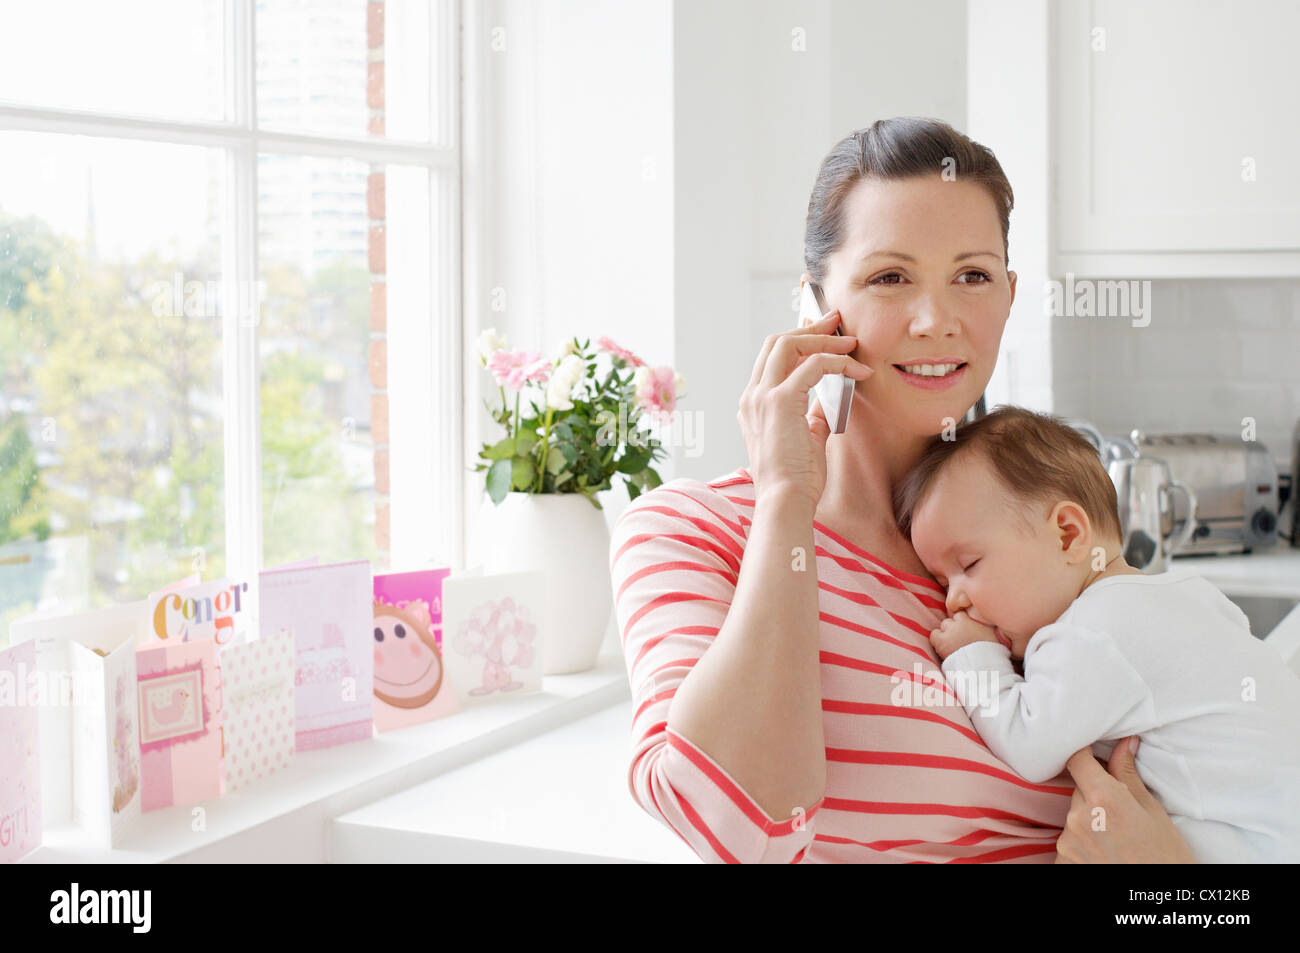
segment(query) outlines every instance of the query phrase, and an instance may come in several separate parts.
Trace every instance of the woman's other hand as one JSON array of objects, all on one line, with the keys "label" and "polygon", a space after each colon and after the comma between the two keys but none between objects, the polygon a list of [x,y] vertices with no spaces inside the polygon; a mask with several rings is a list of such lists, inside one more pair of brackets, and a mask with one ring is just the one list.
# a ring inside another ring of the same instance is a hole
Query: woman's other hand
[{"label": "woman's other hand", "polygon": [[830,430],[818,401],[810,411],[808,393],[826,373],[842,373],[861,381],[874,373],[868,366],[859,362],[848,354],[857,346],[857,337],[835,335],[833,331],[841,318],[837,309],[809,326],[769,335],[757,357],[749,383],[742,395],[737,416],[745,442],[756,495],[760,497],[776,489],[801,494],[815,507],[823,492],[826,479],[825,443]]},{"label": "woman's other hand", "polygon": [[1112,751],[1107,770],[1103,770],[1088,747],[1081,749],[1071,756],[1066,766],[1076,784],[1064,829],[1057,842],[1057,863],[1196,863],[1195,857],[1163,807],[1145,787],[1136,769],[1134,758],[1138,737],[1130,736],[1117,743]]}]

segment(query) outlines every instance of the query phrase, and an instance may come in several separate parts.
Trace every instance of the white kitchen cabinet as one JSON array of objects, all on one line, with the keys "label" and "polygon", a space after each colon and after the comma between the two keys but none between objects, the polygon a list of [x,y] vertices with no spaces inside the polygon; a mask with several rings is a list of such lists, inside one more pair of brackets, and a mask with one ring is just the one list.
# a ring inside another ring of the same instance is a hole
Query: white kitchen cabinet
[{"label": "white kitchen cabinet", "polygon": [[1054,6],[1051,31],[1055,63],[1052,147],[1055,273],[1123,277],[1300,276],[1300,91],[1295,44],[1300,31],[1300,4],[1285,0],[1067,0]]}]

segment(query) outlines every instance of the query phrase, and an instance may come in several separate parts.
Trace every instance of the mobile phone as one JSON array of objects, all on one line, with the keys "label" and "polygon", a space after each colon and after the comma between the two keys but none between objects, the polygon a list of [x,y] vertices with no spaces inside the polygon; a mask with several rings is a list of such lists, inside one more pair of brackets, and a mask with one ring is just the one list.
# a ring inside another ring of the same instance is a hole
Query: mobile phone
[{"label": "mobile phone", "polygon": [[[843,374],[831,373],[823,376],[811,392],[820,403],[832,434],[844,433],[847,428],[855,380]],[[827,306],[819,288],[814,282],[804,282],[802,286],[799,316],[801,326],[818,320],[831,309]],[[834,333],[842,334],[838,323]],[[809,409],[814,398],[810,397]]]}]

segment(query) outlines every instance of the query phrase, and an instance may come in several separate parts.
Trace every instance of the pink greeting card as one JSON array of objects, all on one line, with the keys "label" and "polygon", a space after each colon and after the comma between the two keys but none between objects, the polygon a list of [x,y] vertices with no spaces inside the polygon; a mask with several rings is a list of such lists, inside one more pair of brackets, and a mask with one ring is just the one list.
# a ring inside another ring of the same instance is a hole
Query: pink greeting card
[{"label": "pink greeting card", "polygon": [[548,602],[544,571],[531,571],[473,576],[453,576],[443,580],[444,608],[444,638],[447,672],[462,702],[497,699],[542,689],[543,622]]},{"label": "pink greeting card", "polygon": [[33,698],[30,689],[37,672],[36,645],[31,641],[0,652],[0,863],[13,862],[41,844],[42,827],[39,722],[40,698]]},{"label": "pink greeting card", "polygon": [[373,588],[375,602],[382,600],[396,606],[417,601],[425,601],[437,648],[442,649],[442,581],[450,575],[451,568],[441,568],[374,575]]},{"label": "pink greeting card", "polygon": [[222,782],[221,690],[213,639],[141,644],[136,649],[141,777],[141,808],[145,812],[175,805],[191,804],[221,796]]},{"label": "pink greeting card", "polygon": [[384,732],[431,720],[461,710],[445,674],[441,634],[442,610],[441,582],[452,572],[449,568],[377,575],[374,579],[373,658],[374,663],[375,729]]},{"label": "pink greeting card", "polygon": [[373,737],[373,692],[372,579],[368,560],[347,563],[261,571],[259,575],[260,630],[264,633],[291,632],[295,640],[295,749],[300,752]]},{"label": "pink greeting card", "polygon": [[253,641],[229,646],[219,654],[222,681],[223,721],[226,790],[233,790],[291,764],[295,749],[294,705],[295,649],[292,632],[280,631]]}]

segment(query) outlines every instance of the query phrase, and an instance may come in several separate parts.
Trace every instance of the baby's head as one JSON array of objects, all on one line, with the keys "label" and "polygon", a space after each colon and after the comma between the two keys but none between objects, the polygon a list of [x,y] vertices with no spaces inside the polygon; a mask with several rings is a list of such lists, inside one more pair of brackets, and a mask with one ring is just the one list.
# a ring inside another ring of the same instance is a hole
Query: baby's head
[{"label": "baby's head", "polygon": [[1012,656],[1021,657],[1036,630],[1055,621],[1092,580],[1120,554],[1122,540],[1115,489],[1091,442],[1055,417],[1004,405],[984,417],[956,429],[955,438],[937,434],[927,444],[917,465],[894,491],[897,524],[931,574],[948,589],[947,608],[951,615],[964,609],[972,619],[997,628],[1011,643]]}]

